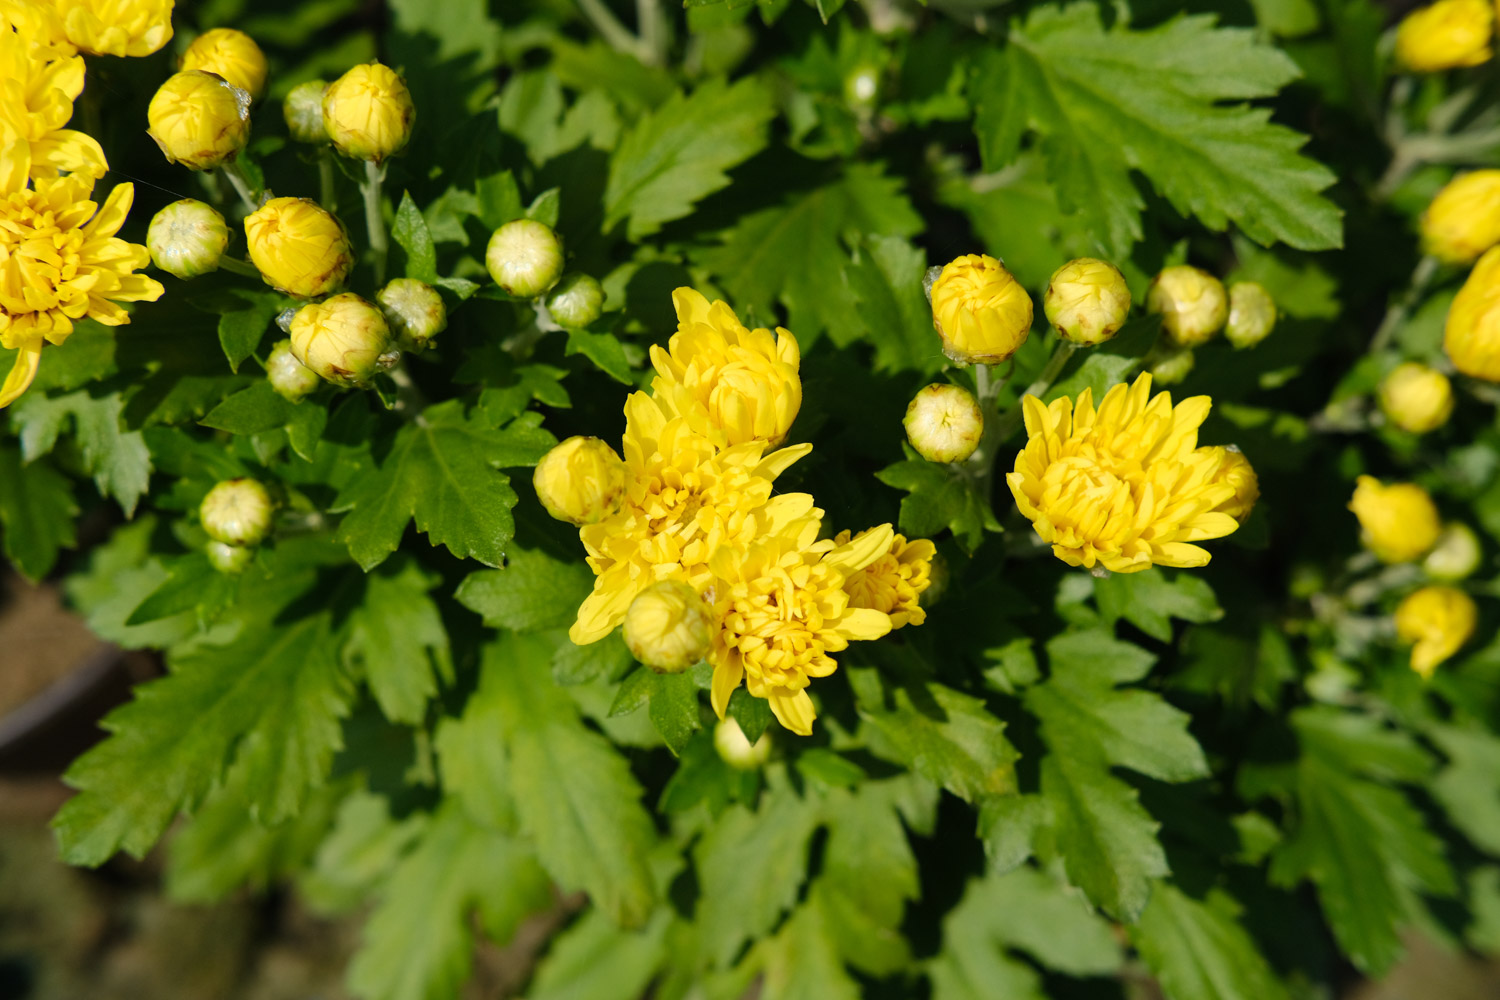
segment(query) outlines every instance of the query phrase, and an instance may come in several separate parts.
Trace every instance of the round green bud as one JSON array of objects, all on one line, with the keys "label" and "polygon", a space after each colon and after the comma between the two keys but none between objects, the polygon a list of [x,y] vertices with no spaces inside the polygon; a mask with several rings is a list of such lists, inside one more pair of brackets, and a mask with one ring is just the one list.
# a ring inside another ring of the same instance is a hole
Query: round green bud
[{"label": "round green bud", "polygon": [[758,769],[768,760],[772,746],[770,731],[765,732],[754,744],[750,742],[735,719],[727,717],[718,722],[714,734],[714,745],[722,760],[735,769],[748,771]]},{"label": "round green bud", "polygon": [[259,544],[270,530],[274,505],[265,487],[254,479],[242,477],[219,482],[206,495],[199,508],[201,523],[211,539],[233,546],[253,546]]},{"label": "round green bud", "polygon": [[960,386],[949,384],[932,384],[919,391],[908,406],[902,423],[913,448],[928,461],[946,463],[965,461],[976,449],[983,434],[984,414],[972,394]]},{"label": "round green bud", "polygon": [[589,326],[599,319],[605,298],[605,294],[599,282],[590,275],[575,272],[563,276],[547,295],[544,303],[553,320],[564,329],[581,329]]},{"label": "round green bud", "polygon": [[291,349],[296,359],[323,379],[341,386],[363,387],[376,375],[390,369],[399,361],[400,353],[393,341],[388,323],[380,309],[357,295],[345,292],[303,307],[293,316],[290,332]]},{"label": "round green bud", "polygon": [[311,80],[298,85],[287,94],[283,106],[284,117],[291,137],[294,141],[307,144],[322,145],[330,141],[324,124],[323,99],[328,83],[323,80]]},{"label": "round green bud", "polygon": [[400,348],[407,351],[422,351],[434,337],[447,327],[447,312],[441,296],[435,288],[419,280],[408,278],[399,278],[391,281],[377,293],[376,299]]},{"label": "round green bud", "polygon": [[274,346],[267,360],[266,367],[267,377],[273,389],[290,402],[297,402],[316,389],[321,383],[319,376],[298,361],[291,348],[291,341],[283,339]]},{"label": "round green bud", "polygon": [[521,219],[506,223],[493,232],[486,253],[486,267],[493,280],[507,295],[528,299],[542,295],[557,283],[562,273],[564,258],[561,237],[549,227],[533,220]]},{"label": "round green bud", "polygon": [[181,279],[189,279],[217,270],[228,243],[229,231],[223,216],[210,205],[194,199],[182,199],[163,208],[154,216],[148,228],[147,247],[153,262],[158,268]]},{"label": "round green bud", "polygon": [[242,572],[253,559],[254,551],[250,548],[227,544],[213,539],[205,548],[205,552],[211,565],[219,572],[226,575],[236,575]]},{"label": "round green bud", "polygon": [[624,620],[623,637],[633,656],[654,671],[663,674],[681,673],[708,655],[712,634],[710,613],[703,599],[691,585],[677,580],[663,580],[649,586],[632,600]]},{"label": "round green bud", "polygon": [[1444,526],[1436,544],[1423,561],[1423,569],[1429,577],[1440,581],[1454,582],[1467,578],[1479,568],[1482,557],[1481,543],[1474,531],[1461,522],[1450,522]]},{"label": "round green bud", "polygon": [[1228,310],[1227,293],[1219,279],[1200,269],[1185,264],[1165,268],[1154,278],[1148,289],[1146,306],[1149,312],[1160,316],[1163,329],[1171,343],[1180,347],[1191,347],[1209,340],[1225,325]]},{"label": "round green bud", "polygon": [[1176,348],[1153,354],[1148,360],[1148,367],[1157,386],[1164,387],[1180,383],[1189,375],[1195,364],[1194,352],[1189,348]]},{"label": "round green bud", "polygon": [[1224,335],[1236,349],[1253,347],[1264,339],[1273,331],[1277,318],[1277,308],[1269,292],[1257,282],[1237,282],[1229,288],[1229,311]]},{"label": "round green bud", "polygon": [[1079,258],[1065,263],[1053,273],[1044,296],[1044,308],[1047,318],[1065,339],[1084,346],[1094,346],[1111,339],[1126,321],[1131,304],[1131,296],[1122,273],[1109,262],[1093,258]]}]

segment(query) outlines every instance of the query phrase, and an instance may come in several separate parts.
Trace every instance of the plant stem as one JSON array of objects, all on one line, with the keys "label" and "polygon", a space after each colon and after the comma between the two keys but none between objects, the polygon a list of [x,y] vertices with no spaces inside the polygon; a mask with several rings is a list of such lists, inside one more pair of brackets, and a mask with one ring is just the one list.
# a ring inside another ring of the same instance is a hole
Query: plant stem
[{"label": "plant stem", "polygon": [[1028,396],[1042,397],[1051,387],[1077,349],[1078,344],[1061,338],[1052,356],[1034,381],[1019,395],[1015,408],[1006,414],[999,427],[999,443],[1006,441],[1022,422],[1022,413],[1021,400]]},{"label": "plant stem", "polygon": [[222,165],[221,170],[225,177],[229,180],[239,196],[247,212],[252,213],[258,210],[259,206],[247,179],[236,161],[231,161]]},{"label": "plant stem", "polygon": [[665,61],[666,39],[665,24],[659,0],[637,0],[637,25],[642,61],[648,65],[660,65]]},{"label": "plant stem", "polygon": [[383,180],[384,170],[372,161],[366,161],[366,181],[361,185],[364,201],[368,241],[372,252],[376,286],[385,283],[385,272],[389,245],[381,208],[381,185]]},{"label": "plant stem", "polygon": [[1430,255],[1422,257],[1414,270],[1409,288],[1405,294],[1390,304],[1380,325],[1372,338],[1369,349],[1370,353],[1377,353],[1385,349],[1396,330],[1405,319],[1424,293],[1438,269],[1438,261]]},{"label": "plant stem", "polygon": [[337,200],[334,167],[331,151],[324,147],[318,154],[320,205],[330,213],[337,213]]},{"label": "plant stem", "polygon": [[990,366],[980,364],[976,368],[976,392],[977,402],[984,419],[980,442],[961,468],[972,481],[982,501],[989,507],[991,500],[991,482],[996,451],[1003,438],[999,437],[1000,422],[995,419],[994,403],[1000,389],[1005,384],[1006,378],[995,378]]},{"label": "plant stem", "polygon": [[577,0],[580,10],[609,45],[618,51],[634,56],[644,62],[648,62],[641,40],[625,28],[601,0]]},{"label": "plant stem", "polygon": [[219,268],[228,272],[247,277],[260,279],[260,272],[252,265],[244,261],[224,255],[219,261]]}]

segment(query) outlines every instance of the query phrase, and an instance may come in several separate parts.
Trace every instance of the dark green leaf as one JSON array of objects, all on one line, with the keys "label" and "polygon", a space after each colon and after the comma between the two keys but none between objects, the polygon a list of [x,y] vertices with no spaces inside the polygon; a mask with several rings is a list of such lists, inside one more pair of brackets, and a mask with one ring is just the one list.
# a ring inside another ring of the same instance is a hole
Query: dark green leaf
[{"label": "dark green leaf", "polygon": [[132,514],[141,496],[146,493],[152,465],[150,453],[140,432],[125,430],[122,419],[124,400],[119,393],[97,396],[81,391],[50,397],[32,392],[11,407],[11,418],[19,429],[24,458],[28,463],[52,451],[65,425],[71,420],[86,469],[93,477],[100,492],[117,500],[128,517]]},{"label": "dark green leaf", "polygon": [[448,638],[439,612],[429,593],[440,580],[413,560],[399,557],[364,577],[364,595],[349,619],[341,657],[353,677],[363,674],[384,714],[393,722],[415,724],[423,720],[428,700],[437,694],[436,674],[452,677]]},{"label": "dark green leaf", "polygon": [[438,277],[434,244],[425,219],[414,203],[409,192],[404,192],[390,232],[392,238],[406,253],[405,276],[429,283],[435,282]]},{"label": "dark green leaf", "polygon": [[1149,968],[1155,973],[1169,1000],[1286,1000],[1288,993],[1258,949],[1256,943],[1236,919],[1237,908],[1230,898],[1219,895],[1204,903],[1193,899],[1169,883],[1160,883],[1153,889],[1151,900],[1132,930],[1132,938]]},{"label": "dark green leaf", "polygon": [[503,569],[477,571],[466,577],[454,595],[459,602],[482,616],[487,624],[525,632],[564,627],[572,624],[579,606],[592,589],[593,575],[583,563],[560,561],[540,550],[511,549]]},{"label": "dark green leaf", "polygon": [[74,519],[79,513],[70,482],[44,458],[25,464],[18,449],[0,447],[0,528],[4,529],[4,553],[24,575],[35,582],[48,574],[55,564],[60,549],[75,545]]}]

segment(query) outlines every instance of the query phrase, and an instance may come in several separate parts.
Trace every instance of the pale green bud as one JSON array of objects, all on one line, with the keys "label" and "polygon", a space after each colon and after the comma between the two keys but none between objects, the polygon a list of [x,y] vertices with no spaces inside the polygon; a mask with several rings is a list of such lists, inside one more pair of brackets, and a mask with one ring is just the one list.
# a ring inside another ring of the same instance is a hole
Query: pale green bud
[{"label": "pale green bud", "polygon": [[589,326],[599,319],[605,298],[605,294],[599,282],[590,275],[579,273],[565,274],[546,296],[545,305],[553,320],[564,329],[581,329]]},{"label": "pale green bud", "polygon": [[715,748],[724,762],[735,769],[748,771],[758,769],[767,761],[772,747],[770,732],[765,732],[754,744],[750,742],[735,719],[726,716],[718,722],[714,734]]},{"label": "pale green bud", "polygon": [[330,141],[324,124],[323,99],[328,83],[323,80],[311,80],[294,87],[286,96],[283,107],[284,116],[291,138],[297,142],[316,145],[326,144]]},{"label": "pale green bud", "polygon": [[1185,265],[1164,268],[1152,281],[1147,294],[1147,310],[1160,316],[1163,329],[1171,343],[1181,347],[1190,347],[1207,341],[1225,325],[1228,309],[1227,294],[1219,279],[1198,268]]},{"label": "pale green bud", "polygon": [[163,208],[152,219],[147,232],[147,247],[155,266],[180,279],[189,279],[217,270],[228,242],[229,231],[223,216],[208,204],[192,199],[182,199]]},{"label": "pale green bud", "polygon": [[1191,372],[1195,364],[1194,352],[1189,348],[1177,348],[1154,354],[1148,359],[1148,367],[1157,386],[1162,387],[1173,385],[1182,382]]},{"label": "pale green bud", "polygon": [[712,631],[709,611],[703,599],[691,585],[677,580],[664,580],[647,587],[631,603],[624,619],[623,637],[634,657],[657,673],[670,674],[681,673],[706,657],[710,649]]},{"label": "pale green bud", "polygon": [[1482,549],[1478,538],[1474,531],[1461,522],[1450,522],[1444,526],[1436,544],[1423,561],[1423,568],[1428,576],[1438,580],[1454,582],[1467,578],[1479,568],[1482,557]]},{"label": "pale green bud", "polygon": [[543,294],[557,283],[562,273],[564,258],[561,238],[549,227],[533,220],[520,219],[506,223],[493,232],[486,251],[486,267],[492,278],[506,294],[519,298],[534,298]]},{"label": "pale green bud", "polygon": [[964,461],[975,451],[983,434],[984,414],[971,393],[959,386],[950,384],[932,384],[919,391],[908,406],[903,422],[909,441],[921,456],[931,462],[947,463]]},{"label": "pale green bud", "polygon": [[446,328],[447,322],[446,306],[437,290],[424,282],[409,278],[399,278],[391,281],[377,293],[376,297],[401,350],[420,351],[426,348],[433,337]]},{"label": "pale green bud", "polygon": [[253,549],[224,543],[213,539],[205,548],[205,553],[213,568],[226,575],[237,575],[247,567],[254,557]]},{"label": "pale green bud", "polygon": [[212,539],[233,546],[253,546],[259,544],[270,530],[274,504],[265,487],[254,479],[242,477],[219,482],[206,495],[199,508],[200,519],[205,530]]},{"label": "pale green bud", "polygon": [[319,376],[298,361],[291,348],[291,340],[282,340],[273,347],[266,364],[267,377],[273,389],[290,402],[297,402],[316,389],[321,383]]},{"label": "pale green bud", "polygon": [[1277,318],[1277,309],[1273,298],[1263,286],[1254,282],[1237,282],[1229,288],[1229,311],[1225,331],[1226,337],[1235,348],[1239,349],[1252,347],[1265,339],[1273,331]]}]

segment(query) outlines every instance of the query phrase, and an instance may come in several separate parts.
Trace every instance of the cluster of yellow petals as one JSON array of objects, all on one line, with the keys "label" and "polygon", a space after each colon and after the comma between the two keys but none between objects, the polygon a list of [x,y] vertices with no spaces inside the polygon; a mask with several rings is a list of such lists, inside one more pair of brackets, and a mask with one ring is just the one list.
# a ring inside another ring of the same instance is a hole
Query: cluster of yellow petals
[{"label": "cluster of yellow petals", "polygon": [[1426,586],[1407,596],[1396,609],[1394,620],[1398,637],[1405,642],[1413,644],[1410,663],[1412,669],[1424,678],[1430,678],[1438,665],[1456,653],[1471,637],[1477,625],[1477,609],[1472,599],[1463,591],[1450,586]]},{"label": "cluster of yellow petals", "polygon": [[95,55],[142,57],[158,52],[172,37],[173,0],[39,0],[53,5],[67,41],[81,51]]},{"label": "cluster of yellow petals", "polygon": [[1022,400],[1028,440],[1007,480],[1019,508],[1058,557],[1071,565],[1129,573],[1153,566],[1196,567],[1208,563],[1210,553],[1193,543],[1225,536],[1235,531],[1254,497],[1244,470],[1225,469],[1232,451],[1197,445],[1198,429],[1212,406],[1208,396],[1193,397],[1173,406],[1169,392],[1150,397],[1151,375],[1142,373],[1133,385],[1112,387],[1096,410],[1088,388],[1075,401],[1065,396],[1046,406],[1033,395]]},{"label": "cluster of yellow petals", "polygon": [[38,176],[54,176],[59,172],[76,172],[97,178],[107,170],[105,155],[96,140],[81,132],[65,128],[73,114],[73,104],[83,90],[85,78],[84,60],[68,46],[52,44],[22,17],[12,18],[9,10],[0,6],[0,148],[7,148],[18,141],[27,143],[32,171]]},{"label": "cluster of yellow petals", "polygon": [[[932,561],[936,553],[935,545],[928,539],[907,540],[903,535],[894,534],[887,551],[877,555],[873,561],[850,575],[845,585],[853,607],[874,609],[890,616],[892,629],[898,629],[908,624],[919,625],[925,623],[926,613],[919,603],[921,595],[931,586]],[[851,541],[851,533],[843,530],[834,539],[835,544],[841,546]],[[853,537],[856,542],[877,528]]]}]

